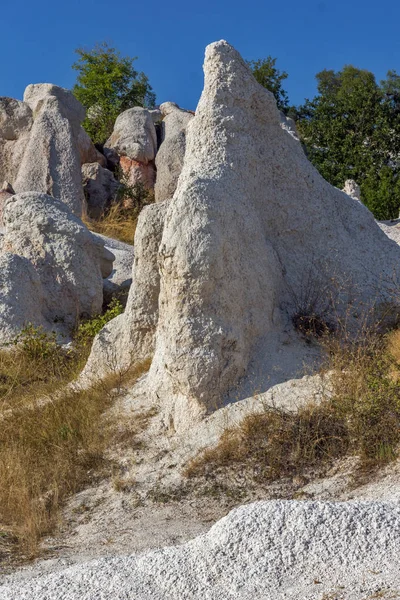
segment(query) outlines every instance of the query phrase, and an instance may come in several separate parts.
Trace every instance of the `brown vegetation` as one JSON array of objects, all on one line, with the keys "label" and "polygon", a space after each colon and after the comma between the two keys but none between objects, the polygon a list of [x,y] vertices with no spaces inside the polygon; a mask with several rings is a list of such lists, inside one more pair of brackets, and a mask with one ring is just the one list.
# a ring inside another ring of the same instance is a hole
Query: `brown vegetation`
[{"label": "brown vegetation", "polygon": [[384,336],[370,333],[365,335],[361,341],[354,343],[329,335],[324,341],[329,358],[325,367],[329,384],[324,398],[318,403],[309,403],[293,413],[266,407],[262,412],[248,416],[237,426],[225,431],[216,447],[206,450],[190,463],[185,472],[188,478],[204,477],[223,481],[229,469],[245,471],[255,483],[261,484],[270,482],[280,477],[298,477],[313,468],[329,467],[334,459],[348,455],[358,456],[364,469],[387,463],[397,457],[400,440],[400,331]]},{"label": "brown vegetation", "polygon": [[84,222],[91,231],[104,235],[111,238],[117,239],[123,242],[133,245],[133,242],[136,229],[138,215],[136,213],[133,209],[124,208],[119,202],[111,205],[111,207],[103,215],[99,220],[94,220],[86,218]]},{"label": "brown vegetation", "polygon": [[136,379],[148,368],[148,364],[143,364],[128,372],[113,374],[85,391],[65,386],[80,369],[82,357],[79,353],[66,353],[44,334],[34,330],[14,348],[0,354],[0,558],[16,552],[26,557],[35,556],[40,538],[51,530],[57,522],[60,507],[69,495],[75,492],[95,477],[106,473],[111,474],[110,465],[104,457],[114,427],[112,419],[104,414],[120,393],[122,384]]}]

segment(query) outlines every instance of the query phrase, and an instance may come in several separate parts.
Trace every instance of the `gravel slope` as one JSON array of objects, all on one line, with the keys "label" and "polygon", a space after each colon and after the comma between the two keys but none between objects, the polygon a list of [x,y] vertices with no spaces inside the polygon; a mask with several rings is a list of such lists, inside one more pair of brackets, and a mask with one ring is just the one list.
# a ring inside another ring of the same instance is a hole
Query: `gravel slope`
[{"label": "gravel slope", "polygon": [[235,509],[212,527],[208,533],[178,547],[169,547],[139,555],[108,558],[74,566],[54,574],[0,586],[0,600],[144,600],[187,599],[216,600],[239,599],[254,600],[301,599],[329,599],[364,600],[374,597],[400,598],[396,593],[400,588],[400,502],[349,502],[345,503],[282,501],[263,501]]}]

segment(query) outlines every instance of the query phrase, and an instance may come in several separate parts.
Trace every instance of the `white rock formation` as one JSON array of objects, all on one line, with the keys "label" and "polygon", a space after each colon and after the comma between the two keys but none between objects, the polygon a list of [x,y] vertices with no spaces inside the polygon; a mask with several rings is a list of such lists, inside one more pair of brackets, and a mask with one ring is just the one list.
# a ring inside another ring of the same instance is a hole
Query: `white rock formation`
[{"label": "white rock formation", "polygon": [[80,167],[81,165],[78,144],[80,125],[86,115],[83,107],[70,91],[51,84],[35,84],[27,87],[24,94],[24,102],[29,105],[33,112],[34,121],[18,172],[15,182],[11,180],[17,193],[31,191],[42,192],[58,198],[68,206],[70,210],[79,216],[84,212],[84,197],[82,188]]},{"label": "white rock formation", "polygon": [[132,283],[125,312],[105,326],[95,340],[91,355],[83,375],[90,378],[97,373],[102,373],[112,370],[124,369],[137,360],[141,361],[150,358],[154,352],[156,327],[158,319],[158,302],[160,287],[160,278],[157,261],[157,252],[161,239],[165,215],[168,203],[164,202],[150,205],[144,208],[139,217],[135,238],[135,254],[132,273]]},{"label": "white rock formation", "polygon": [[[150,248],[135,256],[135,271],[126,314],[110,324],[95,343],[89,365],[103,362],[102,354],[108,352],[104,340],[112,342],[115,364],[125,364],[129,355],[138,360],[151,351],[153,342],[146,341],[143,352],[137,339],[153,339],[157,313],[155,352],[148,380],[164,408],[167,419],[175,429],[189,428],[194,419],[220,406],[223,399],[235,398],[235,388],[242,377],[249,373],[255,360],[267,360],[269,337],[291,325],[291,318],[315,290],[323,302],[334,300],[336,315],[347,315],[353,327],[359,323],[349,308],[354,305],[358,314],[362,306],[394,300],[395,277],[400,268],[400,249],[383,234],[366,208],[326,182],[308,161],[298,141],[283,128],[273,95],[258,84],[241,56],[225,41],[208,46],[204,65],[205,85],[195,116],[188,125],[185,161],[175,194],[167,209],[158,257],[154,257]],[[140,286],[135,283],[137,264],[143,273],[152,272],[157,261],[160,275],[159,301],[142,305]],[[144,219],[138,225],[137,240],[146,224]]]},{"label": "white rock formation", "polygon": [[107,161],[106,157],[97,150],[86,131],[80,126],[77,141],[80,158],[81,165],[89,163],[94,163],[96,162],[103,167],[107,167]]},{"label": "white rock formation", "polygon": [[32,113],[31,109],[27,103],[18,100],[5,97],[0,97],[0,138],[14,141],[18,139],[20,135],[30,130],[32,123]]},{"label": "white rock formation", "polygon": [[345,183],[343,190],[341,190],[352,198],[360,202],[361,202],[361,193],[360,186],[353,180],[348,178],[345,182]]},{"label": "white rock formation", "polygon": [[157,170],[157,175],[155,187],[155,196],[156,202],[163,201],[172,198],[175,192],[179,176],[182,170],[186,146],[186,127],[193,117],[193,113],[180,109],[175,103],[165,103],[161,105],[160,110],[164,112],[165,116],[161,126],[161,136],[162,142],[156,157],[155,162]]},{"label": "white rock formation", "polygon": [[153,189],[155,181],[156,175],[154,164],[154,160],[157,150],[157,136],[152,116],[148,110],[140,107],[134,107],[123,112],[117,117],[112,134],[105,144],[106,148],[110,148],[116,151],[120,156],[120,166],[125,177],[125,183],[133,187],[138,184],[142,184],[146,189]]},{"label": "white rock formation", "polygon": [[82,182],[86,200],[87,208],[87,213],[90,218],[98,219],[115,198],[120,184],[114,177],[113,173],[107,169],[103,168],[98,162],[95,162],[82,165]]},{"label": "white rock formation", "polygon": [[1,229],[4,225],[3,218],[3,212],[4,206],[9,197],[10,197],[15,194],[15,192],[12,187],[10,183],[6,181],[5,180],[0,190],[0,225]]},{"label": "white rock formation", "polygon": [[29,137],[33,121],[32,111],[26,103],[6,97],[0,97],[0,181],[6,180],[14,184]]},{"label": "white rock formation", "polygon": [[215,524],[209,532],[183,544],[127,556],[107,557],[44,574],[25,574],[25,578],[0,586],[1,600],[100,600],[104,599],[123,600],[131,599],[144,600],[310,600],[334,598],[352,600],[396,597],[400,582],[399,568],[400,507],[398,502],[315,502],[274,500],[254,503],[236,508]]},{"label": "white rock formation", "polygon": [[105,146],[115,150],[122,156],[126,156],[131,159],[147,164],[149,161],[154,160],[157,149],[157,140],[156,133],[151,114],[146,109],[139,107],[134,107],[123,112],[117,117],[112,135],[107,141]]},{"label": "white rock formation", "polygon": [[95,234],[104,244],[106,249],[110,251],[114,257],[112,270],[103,281],[103,304],[108,305],[115,295],[123,302],[125,302],[132,282],[132,271],[134,260],[134,246],[100,234]]},{"label": "white rock formation", "polygon": [[28,259],[11,253],[5,253],[0,256],[0,343],[3,344],[14,340],[24,327],[30,323],[37,327],[49,328],[42,312],[45,302],[44,293],[39,276]]},{"label": "white rock formation", "polygon": [[13,196],[6,201],[3,218],[5,226],[3,245],[3,252],[9,252],[28,259],[39,277],[44,292],[44,304],[41,311],[49,323],[56,328],[68,332],[74,327],[81,316],[93,316],[101,311],[102,303],[102,279],[112,271],[111,255],[104,247],[104,243],[93,235],[79,219],[70,212],[65,204],[59,200],[38,192],[27,192]]}]

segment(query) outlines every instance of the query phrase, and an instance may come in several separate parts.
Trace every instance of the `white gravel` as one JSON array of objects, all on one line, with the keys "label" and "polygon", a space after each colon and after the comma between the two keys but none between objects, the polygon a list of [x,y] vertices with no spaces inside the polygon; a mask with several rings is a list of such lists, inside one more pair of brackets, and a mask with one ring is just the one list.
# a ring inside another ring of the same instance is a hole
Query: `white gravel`
[{"label": "white gravel", "polygon": [[255,600],[300,599],[365,600],[371,597],[397,598],[396,592],[400,589],[400,504],[396,502],[352,502],[342,503],[286,501],[263,501],[235,509],[212,527],[208,533],[178,547],[170,547],[138,555],[108,558],[74,566],[59,572],[20,582],[15,575],[12,583],[0,586],[0,600],[145,600],[190,599],[213,600],[238,599]]}]

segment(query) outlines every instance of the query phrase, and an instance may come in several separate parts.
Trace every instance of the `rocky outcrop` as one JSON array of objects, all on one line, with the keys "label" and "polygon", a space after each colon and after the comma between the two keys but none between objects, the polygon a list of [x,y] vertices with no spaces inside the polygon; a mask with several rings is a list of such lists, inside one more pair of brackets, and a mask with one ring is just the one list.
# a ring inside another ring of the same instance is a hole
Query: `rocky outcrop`
[{"label": "rocky outcrop", "polygon": [[97,233],[95,237],[98,237],[108,250],[113,254],[114,258],[111,272],[103,280],[103,303],[106,307],[115,295],[125,305],[132,280],[132,271],[134,260],[134,246]]},{"label": "rocky outcrop", "polygon": [[39,276],[28,259],[11,253],[5,253],[0,256],[0,343],[4,344],[14,340],[21,330],[29,324],[39,327],[48,328],[48,324],[42,313],[44,305],[44,293]]},{"label": "rocky outcrop", "polygon": [[154,187],[156,179],[156,171],[154,166],[154,162],[144,163],[131,159],[125,156],[120,156],[120,163],[119,163],[123,173],[123,181],[126,186],[133,187],[140,185],[147,189],[152,190]]},{"label": "rocky outcrop", "polygon": [[133,187],[139,183],[148,189],[153,189],[156,175],[155,171],[154,162],[157,150],[157,136],[152,116],[149,111],[140,107],[134,107],[120,114],[116,120],[113,132],[110,138],[106,142],[105,147],[114,150],[120,155],[120,165],[123,175],[124,183],[129,186]]},{"label": "rocky outcrop", "polygon": [[157,139],[152,117],[148,111],[140,107],[134,107],[123,112],[117,117],[112,135],[107,141],[105,146],[116,150],[120,156],[124,156],[142,163],[146,164],[150,161],[154,160],[157,149]]},{"label": "rocky outcrop", "polygon": [[11,180],[17,193],[31,191],[42,192],[58,198],[68,206],[71,211],[79,216],[84,212],[84,198],[81,181],[80,158],[78,147],[78,139],[80,131],[80,125],[85,116],[85,110],[70,91],[51,84],[35,84],[27,87],[24,96],[24,101],[32,110],[34,119],[27,144],[18,170],[18,174],[15,183]]},{"label": "rocky outcrop", "polygon": [[354,180],[348,179],[350,180],[346,180],[344,187],[342,191],[352,198],[360,202],[361,202],[361,192],[360,187]]},{"label": "rocky outcrop", "polygon": [[29,137],[33,121],[32,110],[26,103],[6,97],[0,97],[0,181],[8,181],[14,184]]},{"label": "rocky outcrop", "polygon": [[176,188],[179,176],[182,170],[186,146],[186,128],[193,116],[190,112],[181,109],[174,103],[169,102],[161,105],[160,110],[164,116],[161,126],[161,144],[155,160],[157,171],[157,178],[155,186],[155,196],[156,202],[160,202],[172,198]]},{"label": "rocky outcrop", "polygon": [[43,289],[44,300],[41,311],[49,324],[56,329],[69,333],[82,316],[93,316],[101,311],[102,299],[103,275],[107,276],[112,270],[112,256],[104,247],[104,243],[93,235],[79,219],[71,213],[66,205],[59,200],[38,192],[28,192],[12,196],[7,200],[3,216],[5,227],[3,251],[19,255],[30,262],[38,276]]},{"label": "rocky outcrop", "polygon": [[87,213],[90,218],[99,219],[106,209],[116,197],[120,184],[114,177],[113,173],[107,169],[104,168],[97,162],[82,165],[82,181],[87,207]]},{"label": "rocky outcrop", "polygon": [[83,128],[84,127],[80,127],[79,129],[77,141],[80,158],[81,165],[89,163],[94,163],[96,162],[103,167],[107,167],[107,160],[105,156],[100,152],[97,149],[94,145],[89,136]]},{"label": "rocky outcrop", "polygon": [[[151,393],[160,398],[167,420],[176,429],[185,429],[197,418],[235,396],[236,385],[251,371],[254,361],[268,361],[269,338],[292,326],[292,319],[299,310],[319,310],[306,304],[308,298],[317,292],[320,302],[348,321],[355,329],[360,322],[359,314],[375,303],[394,301],[395,275],[400,269],[400,249],[383,234],[366,208],[326,182],[308,161],[298,141],[283,128],[273,95],[258,84],[244,61],[230,45],[222,41],[207,47],[205,63],[205,87],[194,117],[187,129],[187,144],[184,165],[175,194],[167,209],[158,257],[137,255],[134,261],[147,260],[149,265],[158,264],[160,283],[154,357],[148,379]],[[124,362],[129,353],[139,361],[142,355],[135,340],[142,335],[138,321],[129,317],[139,297],[139,286],[133,285],[125,316],[120,317],[118,326],[125,336],[125,347],[119,349],[110,336],[118,361]],[[143,313],[139,322],[156,319],[150,302],[147,316]],[[103,351],[98,339],[92,349],[98,360]],[[137,239],[144,224],[143,220],[138,226]]]},{"label": "rocky outcrop", "polygon": [[168,202],[146,206],[142,211],[139,217],[135,238],[135,255],[132,273],[132,283],[127,302],[125,313],[117,317],[104,327],[95,340],[92,352],[84,372],[83,377],[91,378],[100,372],[105,372],[127,368],[132,362],[144,360],[150,358],[154,352],[156,327],[158,319],[158,302],[160,287],[160,279],[157,254],[162,234],[164,221]]},{"label": "rocky outcrop", "polygon": [[0,227],[4,227],[3,216],[3,212],[4,206],[9,197],[10,197],[15,194],[15,192],[10,184],[6,181],[5,181],[2,186],[0,190]]}]

